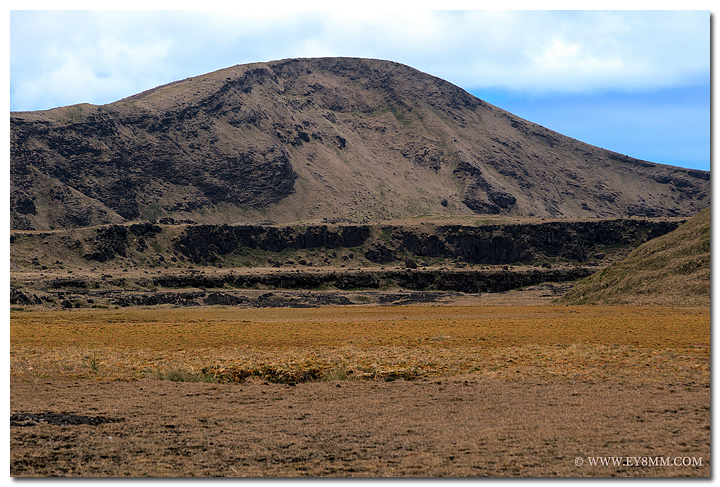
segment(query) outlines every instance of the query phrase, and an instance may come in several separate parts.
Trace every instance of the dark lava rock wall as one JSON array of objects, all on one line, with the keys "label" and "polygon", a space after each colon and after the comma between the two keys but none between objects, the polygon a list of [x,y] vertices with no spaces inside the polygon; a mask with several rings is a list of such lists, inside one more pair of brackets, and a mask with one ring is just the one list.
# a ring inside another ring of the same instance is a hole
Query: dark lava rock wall
[{"label": "dark lava rock wall", "polygon": [[298,249],[352,247],[366,247],[364,255],[368,260],[379,263],[397,261],[402,253],[425,257],[454,258],[477,264],[500,265],[520,262],[525,263],[552,257],[583,262],[598,248],[615,245],[638,246],[646,241],[674,230],[680,223],[675,221],[656,221],[628,219],[584,222],[552,222],[537,224],[495,225],[477,227],[461,226],[442,226],[427,232],[414,228],[399,226],[386,226],[378,228],[384,238],[378,239],[371,226],[311,226],[307,228],[247,226],[221,226],[203,225],[187,227],[174,243],[174,248],[195,263],[212,263],[242,247],[277,252],[287,248]]},{"label": "dark lava rock wall", "polygon": [[583,262],[595,248],[616,245],[636,246],[646,241],[672,231],[678,226],[679,222],[619,219],[584,222],[551,222],[538,224],[496,225],[479,227],[445,226],[439,227],[435,233],[429,234],[402,228],[392,228],[392,241],[396,249],[406,251],[419,256],[454,258],[461,258],[471,263],[493,265],[521,262],[525,263],[548,257],[556,257]]},{"label": "dark lava rock wall", "polygon": [[565,269],[534,269],[526,271],[429,270],[377,270],[346,272],[281,273],[210,276],[202,275],[173,275],[161,276],[151,279],[154,285],[170,288],[194,287],[199,288],[221,288],[227,286],[235,288],[254,288],[261,286],[283,289],[316,289],[327,285],[341,290],[378,289],[389,285],[411,290],[444,290],[470,293],[487,292],[500,292],[542,282],[557,282],[570,281],[586,277],[596,270],[579,266]]},{"label": "dark lava rock wall", "polygon": [[[143,252],[152,244],[155,249],[160,245],[194,264],[219,266],[232,264],[234,255],[249,251],[280,252],[286,250],[354,248],[355,253],[374,263],[409,261],[419,257],[438,258],[483,265],[500,265],[537,262],[549,259],[584,262],[598,252],[610,247],[634,248],[649,240],[670,232],[682,222],[632,219],[607,220],[476,226],[442,226],[430,228],[399,226],[339,225],[292,226],[283,227],[254,225],[192,225],[176,228],[151,223],[97,227],[87,239],[83,257],[88,261],[107,262],[119,257],[131,257],[134,251]],[[75,239],[67,239],[66,245],[72,247],[80,244]],[[155,239],[161,234],[164,238],[162,243]]]},{"label": "dark lava rock wall", "polygon": [[293,227],[233,226],[198,225],[188,227],[174,243],[174,248],[195,263],[214,262],[221,256],[229,254],[242,247],[278,252],[286,248],[299,249],[352,247],[362,246],[370,237],[370,227],[361,225],[332,228],[327,226]]}]

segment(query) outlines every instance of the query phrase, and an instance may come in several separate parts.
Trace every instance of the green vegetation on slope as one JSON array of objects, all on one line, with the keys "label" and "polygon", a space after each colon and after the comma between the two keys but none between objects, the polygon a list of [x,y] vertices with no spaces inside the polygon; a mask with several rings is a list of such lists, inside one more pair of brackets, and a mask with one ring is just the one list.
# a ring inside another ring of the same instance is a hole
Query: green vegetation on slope
[{"label": "green vegetation on slope", "polygon": [[624,304],[705,305],[710,305],[710,208],[706,208],[674,231],[649,241],[637,248],[624,260],[614,264],[578,283],[574,288],[561,298],[560,302],[571,304]]}]

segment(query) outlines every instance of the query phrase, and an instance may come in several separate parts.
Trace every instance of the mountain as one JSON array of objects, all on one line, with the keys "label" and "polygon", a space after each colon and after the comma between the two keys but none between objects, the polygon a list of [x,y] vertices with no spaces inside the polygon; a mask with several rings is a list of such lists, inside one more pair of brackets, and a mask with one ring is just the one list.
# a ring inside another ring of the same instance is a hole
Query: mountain
[{"label": "mountain", "polygon": [[492,106],[445,81],[395,62],[353,58],[316,58],[241,65],[161,86],[107,105],[83,104],[43,111],[11,113],[11,228],[43,230],[162,218],[208,223],[328,221],[369,222],[429,215],[506,215],[514,217],[556,218],[690,216],[709,205],[710,172],[659,165],[610,152],[561,135]]},{"label": "mountain", "polygon": [[692,305],[709,306],[711,301],[710,234],[710,208],[707,208],[672,232],[648,241],[629,254],[627,258],[610,266],[578,283],[572,290],[562,297],[561,302],[573,304],[625,304],[648,305]]}]

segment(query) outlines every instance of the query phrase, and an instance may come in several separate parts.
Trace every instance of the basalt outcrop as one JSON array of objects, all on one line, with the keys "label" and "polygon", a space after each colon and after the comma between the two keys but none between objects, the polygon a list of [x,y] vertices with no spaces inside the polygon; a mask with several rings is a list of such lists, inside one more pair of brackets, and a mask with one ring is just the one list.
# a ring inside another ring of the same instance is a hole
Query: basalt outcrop
[{"label": "basalt outcrop", "polygon": [[[393,262],[409,256],[458,260],[475,264],[497,265],[531,262],[551,258],[584,262],[595,253],[608,246],[634,247],[677,228],[679,221],[665,220],[618,219],[593,221],[548,222],[544,223],[472,226],[454,225],[428,228],[384,225],[320,225],[316,226],[190,225],[175,230],[171,251],[194,264],[221,264],[237,256],[238,252],[263,251],[278,253],[288,250],[329,249],[347,248],[353,249],[369,261],[377,264]],[[115,225],[98,229],[89,244],[93,250],[82,255],[85,259],[103,262],[114,256],[125,256],[133,241],[138,241],[141,249],[148,246],[146,242],[163,230],[158,224],[150,227],[134,225],[128,226]]]},{"label": "basalt outcrop", "polygon": [[80,279],[54,279],[33,284],[34,294],[11,288],[11,304],[25,306],[43,305],[60,308],[127,306],[157,306],[162,305],[187,306],[216,305],[250,307],[302,307],[331,305],[374,304],[412,304],[437,302],[462,293],[496,293],[538,284],[559,283],[577,280],[592,274],[596,268],[592,266],[562,266],[554,268],[476,269],[400,269],[342,270],[297,273],[293,271],[238,274],[231,272],[209,275],[173,272],[146,279],[142,278],[131,281],[98,282]]},{"label": "basalt outcrop", "polygon": [[574,282],[621,258],[646,241],[673,231],[683,220],[617,219],[586,221],[559,221],[482,225],[288,225],[195,225],[152,222],[48,232],[13,232],[11,236],[11,304],[18,306],[48,306],[65,308],[91,306],[221,305],[226,306],[307,306],[357,304],[393,304],[443,301],[453,293],[477,294],[502,292],[534,285]]}]

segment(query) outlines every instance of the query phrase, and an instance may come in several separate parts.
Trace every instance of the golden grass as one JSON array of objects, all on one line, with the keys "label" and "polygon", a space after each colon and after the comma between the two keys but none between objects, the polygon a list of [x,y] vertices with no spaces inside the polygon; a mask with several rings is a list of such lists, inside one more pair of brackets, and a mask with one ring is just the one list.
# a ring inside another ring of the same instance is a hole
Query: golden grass
[{"label": "golden grass", "polygon": [[298,309],[229,309],[215,308],[103,310],[73,310],[58,312],[11,312],[11,372],[12,376],[38,375],[73,378],[132,379],[147,377],[176,377],[180,380],[242,381],[257,378],[281,382],[323,379],[381,379],[412,378],[471,372],[500,377],[575,380],[617,380],[649,372],[685,380],[705,381],[709,375],[710,311],[707,307],[518,306],[468,307],[455,306],[357,307]]}]

